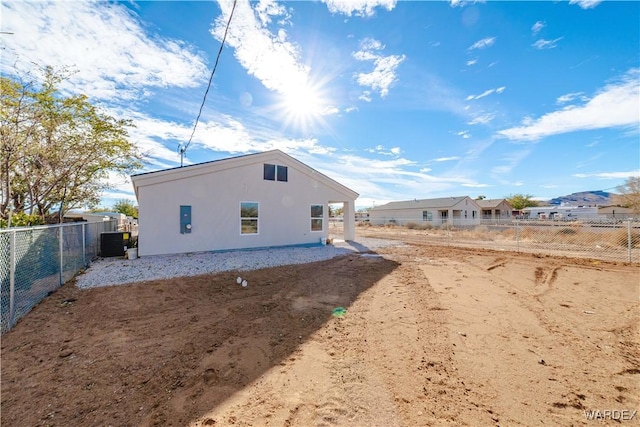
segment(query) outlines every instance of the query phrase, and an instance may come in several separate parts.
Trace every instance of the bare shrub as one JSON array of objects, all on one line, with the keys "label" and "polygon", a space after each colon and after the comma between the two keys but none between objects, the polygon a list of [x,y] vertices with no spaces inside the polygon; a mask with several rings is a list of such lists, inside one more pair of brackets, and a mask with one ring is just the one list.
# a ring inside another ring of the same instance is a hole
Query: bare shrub
[{"label": "bare shrub", "polygon": [[415,222],[409,222],[404,226],[408,229],[414,230],[416,229],[420,229],[420,224],[419,224]]}]

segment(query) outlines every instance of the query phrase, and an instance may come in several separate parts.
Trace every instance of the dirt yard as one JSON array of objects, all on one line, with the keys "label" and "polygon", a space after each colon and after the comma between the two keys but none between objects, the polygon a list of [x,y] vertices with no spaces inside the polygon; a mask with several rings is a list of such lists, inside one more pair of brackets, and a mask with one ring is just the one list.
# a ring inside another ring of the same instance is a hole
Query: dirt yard
[{"label": "dirt yard", "polygon": [[[248,282],[246,289],[236,283],[237,272],[80,291],[71,282],[50,296],[1,339],[1,426],[306,426],[601,425],[612,420],[587,421],[584,411],[625,411],[627,419],[640,407],[639,266],[473,249],[410,245],[380,249],[381,257],[352,255],[318,263],[240,273]],[[620,420],[623,425],[638,425],[639,414],[632,420]],[[337,306],[347,309],[341,317],[332,315]]]}]

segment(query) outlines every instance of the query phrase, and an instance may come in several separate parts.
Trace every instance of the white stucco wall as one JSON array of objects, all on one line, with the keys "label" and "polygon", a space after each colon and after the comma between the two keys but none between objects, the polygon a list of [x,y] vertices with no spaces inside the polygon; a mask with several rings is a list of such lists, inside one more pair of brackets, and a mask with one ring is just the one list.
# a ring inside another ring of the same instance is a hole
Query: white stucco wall
[{"label": "white stucco wall", "polygon": [[[139,209],[139,252],[140,256],[163,254],[318,243],[328,234],[328,202],[349,202],[352,207],[354,202],[322,181],[298,170],[293,163],[287,163],[280,155],[273,158],[260,158],[258,163],[230,162],[228,168],[213,172],[207,167],[201,168],[202,174],[154,183],[155,177],[137,178]],[[258,234],[241,234],[240,202],[259,202]],[[288,182],[263,180],[263,163],[288,166]],[[191,205],[192,233],[180,234],[180,205]],[[323,231],[311,231],[311,204],[323,204]]]}]

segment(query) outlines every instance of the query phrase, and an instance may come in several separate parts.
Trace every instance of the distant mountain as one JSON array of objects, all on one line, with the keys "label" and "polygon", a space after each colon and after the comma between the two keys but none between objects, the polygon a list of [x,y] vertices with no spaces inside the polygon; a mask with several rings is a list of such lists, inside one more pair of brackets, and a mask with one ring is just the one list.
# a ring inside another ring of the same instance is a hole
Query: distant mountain
[{"label": "distant mountain", "polygon": [[554,198],[546,202],[550,205],[560,205],[562,204],[576,206],[591,206],[596,205],[601,206],[605,206],[614,204],[614,198],[617,194],[604,191],[586,191],[584,192],[579,192],[564,196]]}]

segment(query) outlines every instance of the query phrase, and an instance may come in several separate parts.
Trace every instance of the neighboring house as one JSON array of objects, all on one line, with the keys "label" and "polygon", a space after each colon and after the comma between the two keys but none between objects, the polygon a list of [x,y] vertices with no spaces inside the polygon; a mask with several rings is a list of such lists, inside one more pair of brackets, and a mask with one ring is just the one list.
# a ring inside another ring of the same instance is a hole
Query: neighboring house
[{"label": "neighboring house", "polygon": [[369,209],[369,220],[372,225],[392,224],[405,225],[412,222],[416,223],[429,223],[435,225],[450,223],[456,225],[479,224],[481,208],[476,201],[467,196],[451,197],[393,202],[378,206]]},{"label": "neighboring house", "polygon": [[598,208],[589,206],[542,206],[538,207],[527,207],[522,210],[523,216],[528,219],[546,219],[567,220],[571,220],[589,218],[598,218]]},{"label": "neighboring house", "polygon": [[626,219],[631,218],[638,217],[638,215],[634,213],[633,209],[616,206],[605,206],[601,207],[598,207],[598,216],[602,217],[614,219]]},{"label": "neighboring house", "polygon": [[513,209],[509,203],[504,199],[485,199],[481,200],[474,200],[480,206],[481,210],[481,219],[486,220],[507,219],[511,218],[511,214]]},{"label": "neighboring house", "polygon": [[279,150],[264,152],[153,172],[133,175],[132,180],[139,206],[139,256],[149,255],[297,245],[319,244],[328,234],[329,203],[343,203],[345,240],[353,240],[355,236],[355,201],[357,193]]}]

